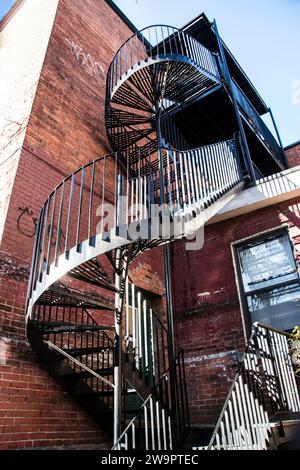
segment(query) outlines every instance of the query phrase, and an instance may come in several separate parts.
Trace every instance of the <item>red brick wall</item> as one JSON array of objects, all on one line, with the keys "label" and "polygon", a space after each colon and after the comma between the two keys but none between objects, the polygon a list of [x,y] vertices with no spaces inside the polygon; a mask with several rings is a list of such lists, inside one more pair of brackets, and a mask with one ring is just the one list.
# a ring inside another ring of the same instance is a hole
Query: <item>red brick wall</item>
[{"label": "red brick wall", "polygon": [[[36,93],[13,187],[3,233],[0,255],[1,264],[0,277],[0,436],[0,448],[42,447],[83,445],[110,448],[111,442],[100,427],[65,393],[57,381],[41,366],[27,342],[24,329],[24,318],[26,291],[34,239],[35,222],[41,207],[49,193],[64,177],[84,163],[110,152],[105,130],[104,115],[105,91],[105,74],[116,50],[132,32],[103,0],[60,0],[48,48]],[[161,294],[163,290],[161,268],[154,255],[141,256],[134,266],[135,272],[150,271],[153,263],[155,275],[155,293]],[[92,64],[99,64],[90,69],[84,64],[83,55],[76,57],[74,50],[75,45],[81,48],[81,54],[89,55]],[[148,277],[144,288],[151,288]],[[106,316],[103,323],[110,321]],[[28,212],[21,211],[27,207]]]},{"label": "red brick wall", "polygon": [[244,350],[245,340],[231,249],[231,243],[236,241],[279,226],[284,223],[288,223],[297,253],[300,262],[300,200],[297,199],[256,211],[250,214],[205,227],[205,242],[202,251],[185,251],[185,242],[177,242],[173,244],[173,286],[174,290],[176,331],[178,344],[186,350],[186,369],[191,416],[194,423],[215,422],[218,416],[228,391],[237,366],[237,355]]},{"label": "red brick wall", "polygon": [[300,165],[300,143],[298,143],[286,149],[286,154],[290,167],[294,167]]}]

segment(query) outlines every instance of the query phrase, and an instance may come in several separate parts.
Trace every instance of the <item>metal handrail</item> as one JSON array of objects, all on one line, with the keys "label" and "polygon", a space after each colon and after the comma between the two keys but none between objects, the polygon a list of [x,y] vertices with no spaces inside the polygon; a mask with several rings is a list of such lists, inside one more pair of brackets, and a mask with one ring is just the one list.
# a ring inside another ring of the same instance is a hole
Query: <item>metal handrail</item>
[{"label": "metal handrail", "polygon": [[45,345],[46,343],[48,345],[50,349],[54,350],[60,354],[65,357],[70,361],[77,365],[82,369],[89,373],[89,374],[103,382],[105,384],[112,388],[114,388],[114,384],[100,375],[83,363],[79,361],[52,342],[50,341],[45,341]]},{"label": "metal handrail", "polygon": [[[107,89],[111,93],[114,88],[123,75],[141,61],[156,58],[160,56],[176,56],[178,60],[179,56],[191,59],[195,64],[199,66],[210,75],[215,78],[219,78],[219,74],[217,64],[213,53],[187,33],[177,28],[167,25],[153,25],[144,28],[131,36],[120,46],[113,59],[108,70],[107,79]],[[151,43],[154,39],[154,45]]]},{"label": "metal handrail", "polygon": [[259,323],[254,323],[248,343],[217,423],[207,450],[265,450],[270,442],[272,422],[277,412],[287,411],[300,412],[300,398],[299,389],[294,374],[289,349],[288,340],[290,335],[278,329]]},{"label": "metal handrail", "polygon": [[285,165],[285,162],[283,158],[282,150],[276,139],[270,130],[256,110],[248,98],[234,80],[232,80],[233,85],[233,89],[238,103],[240,107],[245,114],[245,117],[249,123],[259,135],[260,138],[269,151],[276,160]]}]

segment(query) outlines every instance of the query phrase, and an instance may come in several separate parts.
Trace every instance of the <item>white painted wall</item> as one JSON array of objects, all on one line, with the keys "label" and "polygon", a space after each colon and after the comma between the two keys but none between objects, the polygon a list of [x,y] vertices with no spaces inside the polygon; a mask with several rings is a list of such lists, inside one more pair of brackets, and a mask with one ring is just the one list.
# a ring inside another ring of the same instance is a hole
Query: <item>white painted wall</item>
[{"label": "white painted wall", "polygon": [[9,204],[11,192],[26,131],[27,126],[50,36],[59,0],[26,0],[17,12],[0,32],[0,243],[2,237],[3,229]]}]

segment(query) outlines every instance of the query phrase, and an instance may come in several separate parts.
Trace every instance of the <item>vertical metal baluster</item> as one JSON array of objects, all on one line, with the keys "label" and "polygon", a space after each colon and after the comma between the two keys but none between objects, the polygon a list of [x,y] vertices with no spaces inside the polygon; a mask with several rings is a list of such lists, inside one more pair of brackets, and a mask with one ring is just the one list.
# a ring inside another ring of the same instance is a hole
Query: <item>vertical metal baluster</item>
[{"label": "vertical metal baluster", "polygon": [[184,166],[186,181],[187,189],[187,193],[189,207],[191,204],[191,191],[190,178],[190,174],[187,161],[187,152],[184,152],[183,155]]},{"label": "vertical metal baluster", "polygon": [[102,206],[101,217],[101,232],[103,235],[104,231],[104,206],[105,200],[106,182],[106,158],[105,156],[103,160],[102,171],[102,193],[101,202]]},{"label": "vertical metal baluster", "polygon": [[70,189],[69,198],[69,203],[67,221],[67,228],[65,242],[65,252],[67,258],[68,256],[68,251],[69,253],[68,246],[69,239],[70,233],[71,220],[72,208],[72,204],[74,188],[74,174],[72,174],[71,179]]},{"label": "vertical metal baluster", "polygon": [[232,440],[236,451],[238,446],[238,442],[236,432],[236,428],[233,410],[232,403],[232,399],[230,398],[228,402],[228,408],[229,414],[230,426],[232,430]]},{"label": "vertical metal baluster", "polygon": [[210,192],[211,192],[210,188],[210,184],[209,180],[207,163],[206,158],[206,152],[204,147],[199,149],[200,155],[200,160],[202,167],[203,182],[204,182],[205,193],[206,197],[205,198],[207,203],[211,204],[210,196]]},{"label": "vertical metal baluster", "polygon": [[54,258],[55,266],[59,265],[58,264],[58,252],[61,239],[61,224],[63,207],[64,199],[64,192],[65,182],[63,182],[61,188],[61,195],[59,211],[57,227],[56,232],[56,236],[55,253]]},{"label": "vertical metal baluster", "polygon": [[174,164],[175,183],[176,195],[176,202],[178,206],[177,210],[179,211],[180,209],[180,200],[179,183],[178,170],[177,166],[178,162],[177,157],[177,152],[173,150],[172,152],[172,156]]},{"label": "vertical metal baluster", "polygon": [[140,61],[139,60],[139,45],[138,36],[137,34],[135,35],[136,41],[136,55],[137,59],[136,62],[138,65]]},{"label": "vertical metal baluster", "polygon": [[[262,435],[260,427],[259,418],[259,412],[256,405],[253,391],[250,389],[248,392],[248,384],[246,388],[246,392],[250,398],[250,400],[252,411],[253,420],[254,424],[254,428],[256,431],[258,446],[258,450],[262,449],[264,444],[263,443]],[[253,369],[253,365],[251,363],[249,355],[246,355],[245,360],[245,361],[247,365],[247,369],[252,372],[253,371],[255,375],[256,373],[255,369],[254,371]],[[250,387],[250,382],[249,385]]]},{"label": "vertical metal baluster", "polygon": [[172,201],[172,197],[171,193],[172,193],[171,189],[171,185],[170,168],[170,163],[169,159],[170,159],[169,151],[167,148],[166,152],[167,160],[167,186],[168,198],[169,204],[171,207]]},{"label": "vertical metal baluster", "polygon": [[237,435],[237,439],[238,445],[240,448],[239,450],[243,450],[243,446],[241,434],[241,424],[238,409],[236,397],[236,392],[234,389],[232,392],[232,401],[234,413],[235,421],[236,425],[236,429],[235,430]]},{"label": "vertical metal baluster", "polygon": [[123,66],[122,62],[123,62],[122,56],[123,52],[123,48],[121,48],[121,50],[119,52],[120,57],[119,60],[120,68],[119,77],[121,81],[122,78],[122,64]]},{"label": "vertical metal baluster", "polygon": [[187,151],[189,152],[186,152],[187,156],[188,166],[190,178],[191,187],[191,191],[192,201],[194,205],[196,202],[196,195],[194,181],[194,173],[192,167],[191,156],[192,152],[191,151]]},{"label": "vertical metal baluster", "polygon": [[193,149],[191,152],[190,150],[192,166],[192,171],[194,179],[195,191],[196,202],[198,203],[200,199],[199,186],[199,180],[197,170],[196,159],[195,152]]},{"label": "vertical metal baluster", "polygon": [[166,49],[165,38],[163,30],[163,28],[161,25],[162,42],[163,46],[163,52],[165,56],[166,54]]},{"label": "vertical metal baluster", "polygon": [[202,149],[205,156],[205,165],[207,177],[207,179],[206,177],[209,194],[208,192],[209,197],[209,201],[212,202],[214,201],[214,193],[215,185],[212,172],[211,169],[210,152],[210,148],[211,147],[207,146]]},{"label": "vertical metal baluster", "polygon": [[131,284],[131,293],[132,313],[132,319],[133,339],[133,353],[134,361],[136,369],[139,369],[138,352],[138,348],[137,331],[136,324],[137,320],[136,316],[135,295],[135,288],[134,284]]},{"label": "vertical metal baluster", "polygon": [[91,245],[91,233],[92,217],[93,205],[94,185],[95,165],[95,160],[92,165],[92,170],[90,188],[89,206],[88,223],[88,235],[89,245]]},{"label": "vertical metal baluster", "polygon": [[152,443],[151,450],[156,450],[155,431],[155,425],[154,410],[153,399],[152,396],[149,400],[150,406],[150,413],[151,431],[151,437]]},{"label": "vertical metal baluster", "polygon": [[217,170],[218,188],[218,193],[219,195],[223,195],[224,194],[223,185],[223,168],[221,162],[222,146],[219,144],[215,146],[214,151],[216,166]]},{"label": "vertical metal baluster", "polygon": [[140,369],[144,376],[144,359],[142,337],[142,317],[141,298],[141,294],[138,290],[137,297],[137,305],[138,321],[137,325],[138,327],[138,343],[139,357]]},{"label": "vertical metal baluster", "polygon": [[[239,385],[239,381],[236,381],[235,386],[236,398],[237,402],[237,406],[240,418],[241,428],[241,439],[243,446],[243,450],[251,450],[251,448],[249,448],[248,433],[248,429],[246,425],[246,418],[244,406],[244,402],[242,401],[241,392]],[[244,431],[244,436],[242,433],[243,429]]]},{"label": "vertical metal baluster", "polygon": [[183,159],[181,151],[179,154],[180,170],[181,182],[182,200],[182,207],[185,212],[186,209],[186,198],[185,189],[184,176],[183,163]]},{"label": "vertical metal baluster", "polygon": [[157,399],[156,401],[156,418],[157,436],[158,446],[158,450],[162,450],[161,445],[161,436],[160,419],[160,412],[159,403]]},{"label": "vertical metal baluster", "polygon": [[156,26],[154,27],[155,31],[156,47],[156,56],[159,56],[159,43],[157,31],[157,27]]},{"label": "vertical metal baluster", "polygon": [[155,342],[153,324],[153,312],[151,308],[150,309],[150,332],[151,352],[152,370],[152,375],[155,383],[156,370],[155,357],[155,352],[154,350],[155,346]]},{"label": "vertical metal baluster", "polygon": [[221,448],[224,450],[228,450],[227,441],[227,439],[225,429],[224,423],[222,420],[220,424],[221,432]]},{"label": "vertical metal baluster", "polygon": [[220,144],[221,148],[220,156],[223,161],[223,178],[224,190],[227,192],[229,188],[230,184],[230,178],[228,164],[228,156],[226,151],[226,147],[224,143],[222,143]]},{"label": "vertical metal baluster", "polygon": [[144,418],[145,436],[145,449],[146,451],[149,450],[149,443],[148,426],[148,414],[147,405],[144,405]]},{"label": "vertical metal baluster", "polygon": [[[245,419],[246,427],[248,430],[248,437],[249,441],[248,442],[250,446],[250,450],[255,450],[254,445],[255,447],[255,441],[253,431],[254,433],[254,428],[252,420],[251,406],[250,405],[249,398],[245,392],[245,384],[243,378],[244,376],[240,375],[238,379],[240,388],[241,398],[244,407]],[[243,373],[244,371],[244,364],[243,366]]]},{"label": "vertical metal baluster", "polygon": [[194,151],[196,168],[197,170],[197,175],[199,190],[199,195],[201,203],[201,207],[202,206],[204,205],[205,193],[204,185],[203,181],[202,170],[200,162],[201,157],[200,154],[200,150],[199,152],[196,148]]},{"label": "vertical metal baluster", "polygon": [[130,334],[129,329],[129,285],[128,276],[126,277],[125,286],[125,296],[126,300],[125,309],[125,337],[126,351],[126,355],[128,355],[129,351],[129,338]]},{"label": "vertical metal baluster", "polygon": [[231,150],[229,148],[229,144],[228,142],[224,142],[219,144],[222,149],[223,147],[223,157],[225,162],[225,166],[227,178],[227,185],[230,190],[234,185],[235,176],[234,173],[233,163]]},{"label": "vertical metal baluster", "polygon": [[222,143],[221,143],[217,145],[217,147],[218,159],[220,171],[220,189],[222,194],[224,194],[227,190],[227,181],[226,177],[227,173],[227,167],[224,152],[224,148]]},{"label": "vertical metal baluster", "polygon": [[80,250],[79,244],[80,244],[79,240],[80,234],[81,223],[82,203],[83,199],[84,181],[84,175],[85,169],[86,168],[82,167],[81,174],[81,180],[80,193],[79,200],[78,217],[77,222],[76,241],[76,248],[78,253]]},{"label": "vertical metal baluster", "polygon": [[170,50],[170,54],[173,54],[172,46],[170,38],[170,33],[168,25],[167,27],[167,31],[169,43]]},{"label": "vertical metal baluster", "polygon": [[228,410],[225,410],[224,416],[225,418],[225,427],[227,434],[228,450],[234,450],[233,440],[232,435],[232,430],[230,426],[228,414]]},{"label": "vertical metal baluster", "polygon": [[132,449],[135,449],[136,447],[136,441],[135,428],[135,424],[133,421],[132,426]]}]

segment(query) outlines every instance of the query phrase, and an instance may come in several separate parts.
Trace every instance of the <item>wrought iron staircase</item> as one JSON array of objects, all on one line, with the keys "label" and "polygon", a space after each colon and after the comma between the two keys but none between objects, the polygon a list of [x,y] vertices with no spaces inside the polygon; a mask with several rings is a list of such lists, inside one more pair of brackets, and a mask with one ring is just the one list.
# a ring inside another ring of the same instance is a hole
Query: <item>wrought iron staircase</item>
[{"label": "wrought iron staircase", "polygon": [[188,424],[188,416],[182,354],[176,358],[178,387],[175,402],[170,389],[170,334],[163,322],[154,312],[148,300],[134,287],[129,278],[130,263],[144,251],[194,234],[244,186],[240,144],[238,138],[195,149],[190,148],[168,112],[221,82],[215,56],[187,34],[167,26],[153,26],[131,37],[118,51],[109,69],[107,80],[106,118],[107,130],[114,153],[89,162],[67,177],[52,191],[42,208],[38,224],[29,283],[26,322],[28,339],[32,346],[49,365],[54,374],[64,380],[71,392],[105,424],[114,424],[114,448],[170,449],[178,446]]}]

